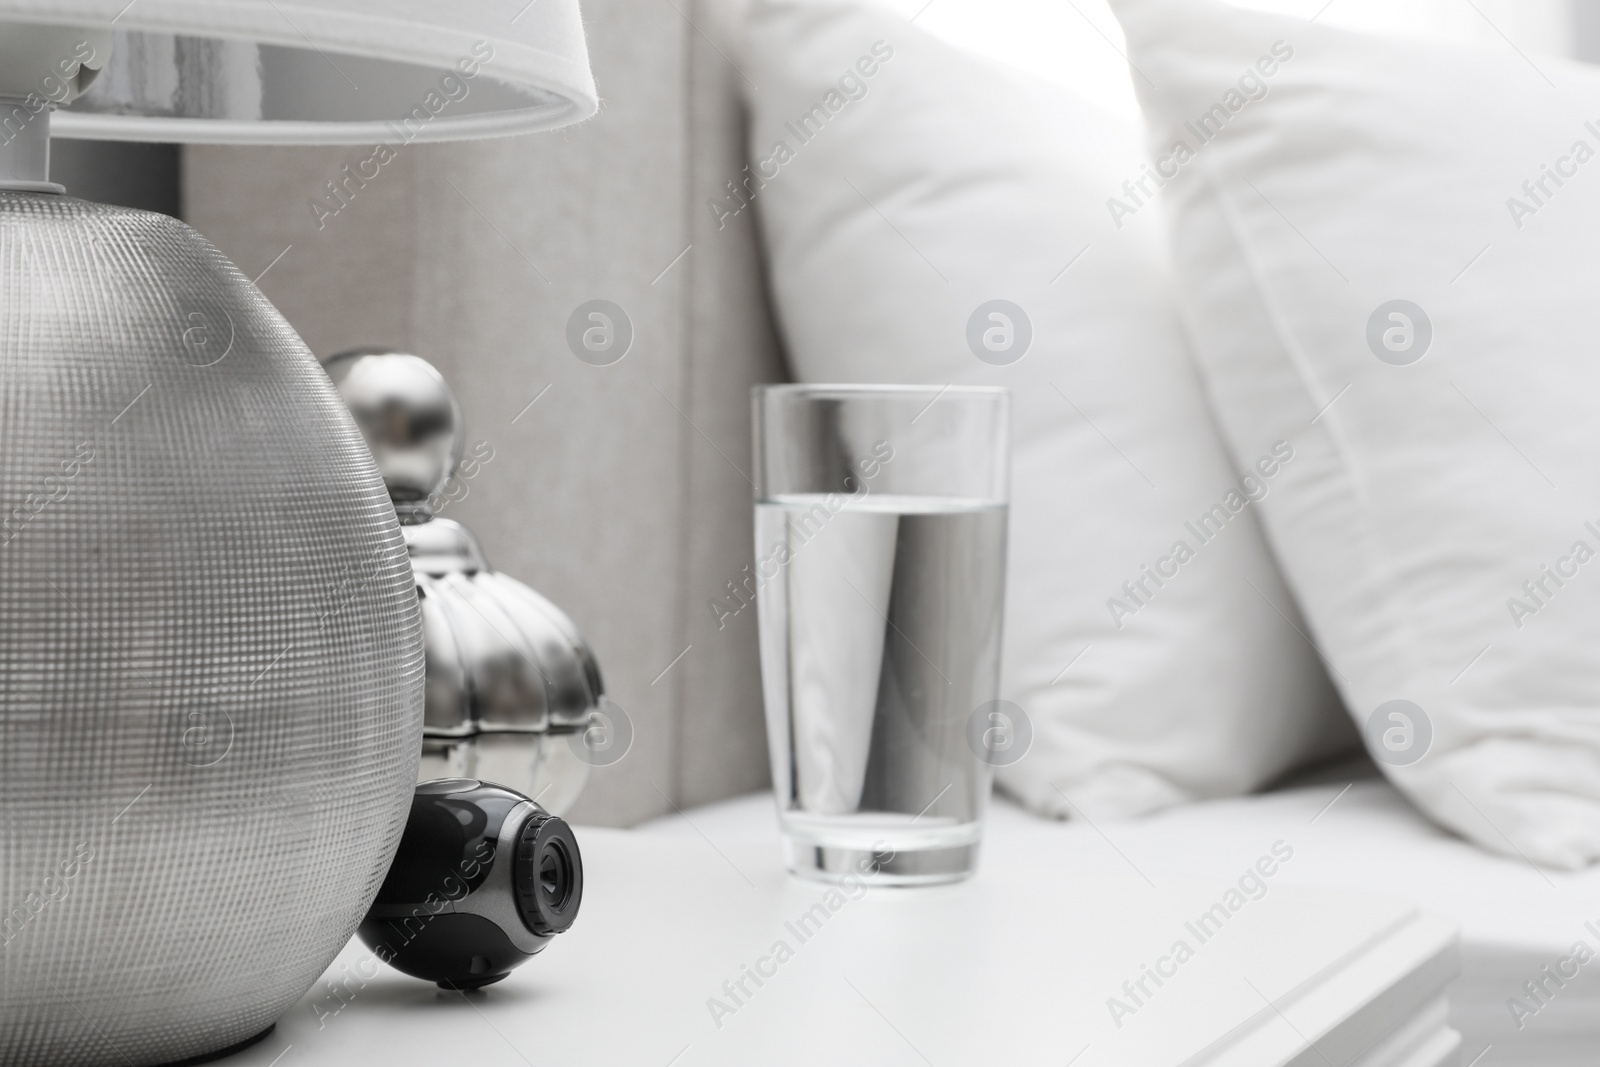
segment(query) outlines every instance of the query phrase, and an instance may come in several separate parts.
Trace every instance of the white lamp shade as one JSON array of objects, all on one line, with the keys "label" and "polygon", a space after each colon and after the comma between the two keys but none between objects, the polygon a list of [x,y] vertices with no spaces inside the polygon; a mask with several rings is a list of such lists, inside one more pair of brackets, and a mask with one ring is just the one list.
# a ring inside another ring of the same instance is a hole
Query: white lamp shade
[{"label": "white lamp shade", "polygon": [[598,107],[577,0],[132,0],[0,0],[0,19],[115,31],[110,61],[86,94],[54,115],[57,136],[122,140],[289,144],[435,141],[517,134],[559,127],[591,117]]}]

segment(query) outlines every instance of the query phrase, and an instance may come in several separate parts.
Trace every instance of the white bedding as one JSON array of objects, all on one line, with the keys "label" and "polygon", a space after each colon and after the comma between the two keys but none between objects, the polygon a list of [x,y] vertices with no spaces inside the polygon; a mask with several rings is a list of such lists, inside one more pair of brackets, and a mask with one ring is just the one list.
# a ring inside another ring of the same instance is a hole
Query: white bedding
[{"label": "white bedding", "polygon": [[1194,353],[1216,419],[1237,458],[1282,439],[1296,452],[1257,512],[1314,641],[1386,773],[1426,812],[1491,851],[1577,870],[1600,861],[1600,658],[1600,583],[1578,574],[1600,543],[1593,503],[1600,495],[1600,362],[1592,357],[1600,320],[1593,235],[1600,226],[1600,183],[1573,161],[1593,159],[1600,123],[1600,72],[1591,64],[1541,58],[1537,76],[1513,48],[1466,50],[1354,33],[1207,0],[1114,0],[1150,132],[1164,211]]},{"label": "white bedding", "polygon": [[[1452,1023],[1464,1036],[1462,1063],[1493,1067],[1564,1067],[1600,1063],[1600,958],[1592,959],[1560,987],[1540,972],[1570,956],[1577,941],[1600,954],[1600,868],[1577,874],[1541,870],[1527,863],[1492,855],[1434,828],[1382,780],[1367,778],[1188,806],[1142,820],[1094,825],[1044,821],[999,798],[991,810],[981,877],[1023,877],[1045,854],[1076,853],[1085,872],[1141,874],[1155,884],[1206,879],[1229,882],[1265,847],[1281,838],[1296,850],[1273,884],[1352,888],[1404,896],[1461,923],[1463,973],[1451,988]],[[727,840],[755,836],[771,838],[777,863],[775,815],[770,794],[754,794],[647,823],[640,831]],[[1523,983],[1542,980],[1551,994],[1541,1006],[1529,999]],[[1506,1002],[1520,996],[1530,1010],[1518,1021]]]}]

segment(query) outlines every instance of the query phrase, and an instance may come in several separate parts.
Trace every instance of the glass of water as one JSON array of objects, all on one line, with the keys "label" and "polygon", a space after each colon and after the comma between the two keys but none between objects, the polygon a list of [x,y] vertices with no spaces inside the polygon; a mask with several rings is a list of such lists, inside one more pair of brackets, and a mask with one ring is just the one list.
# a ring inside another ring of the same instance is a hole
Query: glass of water
[{"label": "glass of water", "polygon": [[755,533],[758,616],[767,728],[787,866],[798,875],[832,881],[852,875],[890,884],[928,884],[962,879],[973,872],[993,773],[984,737],[998,692],[1007,527],[1009,392],[996,388],[784,384],[753,389],[756,482]]}]

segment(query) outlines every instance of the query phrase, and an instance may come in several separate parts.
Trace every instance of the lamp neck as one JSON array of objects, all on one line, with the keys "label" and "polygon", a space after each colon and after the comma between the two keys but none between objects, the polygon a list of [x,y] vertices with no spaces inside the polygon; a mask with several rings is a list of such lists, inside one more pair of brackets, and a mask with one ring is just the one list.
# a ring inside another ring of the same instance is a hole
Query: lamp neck
[{"label": "lamp neck", "polygon": [[49,181],[49,148],[51,104],[36,96],[27,99],[0,96],[0,190],[60,194],[65,192],[64,186]]}]

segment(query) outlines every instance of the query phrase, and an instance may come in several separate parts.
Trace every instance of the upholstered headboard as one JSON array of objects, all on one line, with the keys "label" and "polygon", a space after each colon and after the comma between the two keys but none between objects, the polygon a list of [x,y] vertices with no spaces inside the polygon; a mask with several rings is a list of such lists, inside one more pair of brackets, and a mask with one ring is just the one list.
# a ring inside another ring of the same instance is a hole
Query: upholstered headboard
[{"label": "upholstered headboard", "polygon": [[[562,133],[465,144],[299,149],[193,147],[184,154],[184,216],[252,275],[319,356],[362,343],[400,345],[433,360],[452,381],[465,408],[469,445],[485,441],[494,454],[448,513],[476,531],[495,566],[531,584],[572,614],[597,651],[608,691],[633,719],[634,747],[621,763],[596,770],[574,819],[619,824],[760,787],[767,781],[754,615],[728,593],[752,555],[748,388],[785,374],[766,306],[753,211],[722,221],[708,207],[743,168],[740,73],[725,29],[734,5],[687,0],[657,5],[588,0],[583,6],[603,109],[597,119]],[[566,321],[580,303],[608,299],[624,308],[636,333],[630,352],[609,368],[581,363],[566,346]]]}]

